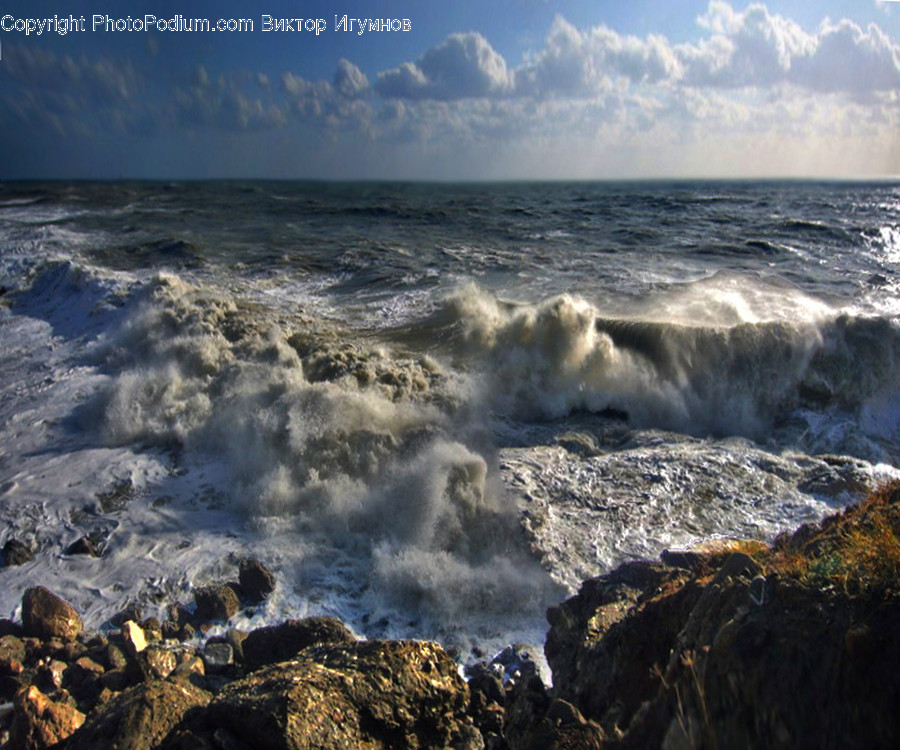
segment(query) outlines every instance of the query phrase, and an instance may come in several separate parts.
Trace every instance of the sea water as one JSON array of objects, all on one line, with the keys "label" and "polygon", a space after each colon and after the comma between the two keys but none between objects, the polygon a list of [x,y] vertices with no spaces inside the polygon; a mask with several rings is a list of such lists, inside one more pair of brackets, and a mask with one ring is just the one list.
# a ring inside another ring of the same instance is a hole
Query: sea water
[{"label": "sea water", "polygon": [[[0,184],[0,544],[15,537],[37,550],[32,563],[0,569],[0,615],[16,617],[23,589],[40,582],[74,603],[94,628],[131,602],[153,615],[174,601],[192,602],[191,588],[234,577],[240,557],[256,556],[274,569],[279,585],[269,601],[238,616],[243,628],[314,614],[339,615],[361,636],[436,638],[468,660],[515,641],[542,643],[546,608],[622,561],[727,536],[770,540],[781,531],[825,516],[900,473],[900,184],[782,182],[437,184],[212,182]],[[71,554],[70,544],[87,535],[102,555]]]}]

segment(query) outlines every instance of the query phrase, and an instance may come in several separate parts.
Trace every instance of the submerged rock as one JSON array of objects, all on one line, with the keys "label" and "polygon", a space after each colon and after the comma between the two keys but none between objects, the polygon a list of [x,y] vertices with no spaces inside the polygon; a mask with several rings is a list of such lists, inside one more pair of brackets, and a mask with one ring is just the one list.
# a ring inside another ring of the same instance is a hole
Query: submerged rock
[{"label": "submerged rock", "polygon": [[16,566],[25,564],[33,559],[34,555],[32,548],[18,539],[10,538],[4,545],[2,549],[2,554],[3,564],[7,566]]}]

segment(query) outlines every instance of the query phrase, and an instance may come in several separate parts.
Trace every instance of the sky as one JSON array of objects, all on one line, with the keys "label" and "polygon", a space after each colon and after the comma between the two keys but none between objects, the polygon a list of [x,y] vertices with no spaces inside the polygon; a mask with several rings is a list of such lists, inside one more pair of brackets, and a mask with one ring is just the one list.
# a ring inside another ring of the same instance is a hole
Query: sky
[{"label": "sky", "polygon": [[[805,177],[866,178],[900,176],[900,0],[770,0],[754,3],[720,0],[293,0],[204,2],[200,0],[14,0],[0,3],[0,179],[201,179],[218,178],[462,180]],[[208,20],[209,28],[191,31],[194,20]]]}]

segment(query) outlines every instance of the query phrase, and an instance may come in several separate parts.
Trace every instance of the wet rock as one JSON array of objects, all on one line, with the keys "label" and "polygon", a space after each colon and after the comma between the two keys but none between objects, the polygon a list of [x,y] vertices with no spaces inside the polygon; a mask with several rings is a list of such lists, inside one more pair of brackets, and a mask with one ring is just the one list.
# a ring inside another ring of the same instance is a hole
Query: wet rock
[{"label": "wet rock", "polygon": [[207,586],[196,589],[194,593],[196,605],[196,616],[201,622],[228,621],[240,608],[240,601],[233,587],[225,584],[212,584]]},{"label": "wet rock", "polygon": [[312,617],[299,620],[289,620],[279,625],[260,628],[249,633],[243,643],[244,663],[247,669],[251,671],[265,665],[290,659],[303,649],[316,644],[335,644],[352,643],[357,639],[339,619],[332,617]]},{"label": "wet rock", "polygon": [[242,593],[250,603],[258,603],[263,601],[274,591],[276,583],[274,576],[262,562],[251,558],[243,558],[239,564],[239,582]]},{"label": "wet rock", "polygon": [[18,637],[22,637],[24,635],[24,631],[21,625],[7,618],[2,618],[0,621],[0,637],[11,635]]},{"label": "wet rock", "polygon": [[223,672],[234,664],[234,652],[233,648],[229,643],[221,642],[211,642],[206,645],[203,654],[203,660],[207,673]]},{"label": "wet rock", "polygon": [[34,553],[30,546],[19,540],[12,538],[5,543],[2,549],[3,564],[7,566],[19,566],[31,561],[34,557]]},{"label": "wet rock", "polygon": [[85,715],[71,706],[51,700],[35,686],[30,686],[20,691],[15,697],[13,721],[10,730],[10,745],[21,750],[42,750],[52,747],[72,734],[85,722]]},{"label": "wet rock", "polygon": [[187,682],[153,681],[131,687],[115,697],[99,710],[92,714],[80,729],[70,737],[64,750],[112,750],[116,748],[127,748],[131,750],[151,750],[157,747],[190,710],[207,705],[212,696]]},{"label": "wet rock", "polygon": [[370,641],[309,648],[292,661],[267,667],[229,685],[211,702],[206,713],[206,733],[222,727],[241,742],[260,750],[284,750],[300,748],[455,748],[470,750],[483,747],[482,738],[466,713],[468,690],[455,663],[441,647],[432,643],[389,641]]},{"label": "wet rock", "polygon": [[42,639],[59,638],[65,640],[74,640],[82,631],[82,622],[80,617],[71,605],[42,586],[25,590],[22,601],[22,615],[24,630],[28,635]]},{"label": "wet rock", "polygon": [[110,623],[115,627],[120,628],[129,620],[138,623],[142,620],[142,613],[140,608],[137,604],[131,603],[110,618]]},{"label": "wet rock", "polygon": [[69,555],[84,555],[97,558],[102,557],[103,545],[90,536],[84,536],[73,542],[65,548],[64,554]]}]

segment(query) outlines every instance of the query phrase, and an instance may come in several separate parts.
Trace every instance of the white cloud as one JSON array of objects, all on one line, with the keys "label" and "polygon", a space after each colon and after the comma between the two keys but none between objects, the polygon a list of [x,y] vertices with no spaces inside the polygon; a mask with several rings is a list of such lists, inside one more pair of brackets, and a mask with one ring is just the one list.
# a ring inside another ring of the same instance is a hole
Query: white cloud
[{"label": "white cloud", "polygon": [[367,77],[355,64],[343,58],[339,60],[337,69],[334,76],[333,85],[335,89],[345,96],[350,98],[363,95],[369,89],[369,83]]},{"label": "white cloud", "polygon": [[395,68],[380,72],[375,87],[380,95],[389,98],[446,100],[504,95],[512,89],[512,77],[507,68],[504,58],[496,52],[482,35],[476,32],[450,34],[441,44],[426,51],[416,63],[406,62]]}]

